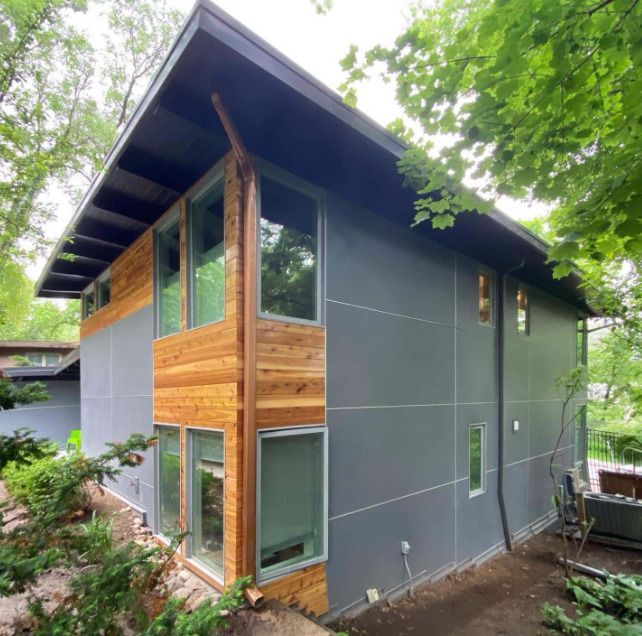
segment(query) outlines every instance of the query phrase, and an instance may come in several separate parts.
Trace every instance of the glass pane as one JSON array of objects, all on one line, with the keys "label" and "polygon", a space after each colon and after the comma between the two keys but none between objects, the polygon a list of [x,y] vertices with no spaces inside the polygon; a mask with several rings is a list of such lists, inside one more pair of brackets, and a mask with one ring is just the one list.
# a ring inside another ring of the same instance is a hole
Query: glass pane
[{"label": "glass pane", "polygon": [[28,361],[29,365],[34,366],[42,366],[42,354],[40,353],[27,353],[25,356]]},{"label": "glass pane", "polygon": [[260,229],[261,251],[261,312],[310,320],[317,320],[317,226],[318,214],[316,201],[263,176],[261,180],[261,212]]},{"label": "glass pane", "polygon": [[160,535],[168,536],[179,531],[180,517],[180,433],[179,429],[164,427],[158,429],[159,440],[158,445],[159,472],[158,499],[159,510],[158,514]]},{"label": "glass pane", "polygon": [[180,304],[180,236],[178,219],[170,226],[157,234],[158,245],[157,251],[158,259],[157,270],[158,280],[158,300],[159,336],[163,336],[180,331],[181,308]]},{"label": "glass pane", "polygon": [[225,301],[225,265],[223,184],[219,183],[199,200],[193,203],[191,219],[191,248],[193,284],[193,326],[198,326],[224,319]]},{"label": "glass pane", "polygon": [[98,302],[97,304],[98,308],[102,308],[110,302],[110,279],[108,278],[98,282],[97,286],[98,294]]},{"label": "glass pane", "polygon": [[59,362],[60,358],[59,354],[45,354],[45,366],[57,366]]},{"label": "glass pane", "polygon": [[523,288],[519,288],[517,295],[517,322],[518,332],[528,334],[529,330],[528,302],[527,291]]},{"label": "glass pane", "polygon": [[83,297],[83,317],[86,318],[90,316],[94,313],[95,309],[95,295],[93,289],[92,291],[86,292]]},{"label": "glass pane", "polygon": [[474,426],[469,429],[469,489],[471,493],[482,489],[483,479],[482,472],[483,432],[483,428],[479,426]]},{"label": "glass pane", "polygon": [[491,325],[491,281],[490,276],[483,274],[479,274],[478,278],[479,298],[479,323]]},{"label": "glass pane", "polygon": [[323,435],[319,433],[287,436],[266,436],[261,439],[260,512],[260,567],[263,574],[323,555],[324,534],[324,462]]},{"label": "glass pane", "polygon": [[200,432],[192,432],[192,461],[193,465],[192,484],[192,555],[222,575],[223,569],[224,505],[223,433],[215,432]]},{"label": "glass pane", "polygon": [[576,357],[576,366],[585,365],[586,361],[585,326],[585,322],[582,318],[577,321]]}]

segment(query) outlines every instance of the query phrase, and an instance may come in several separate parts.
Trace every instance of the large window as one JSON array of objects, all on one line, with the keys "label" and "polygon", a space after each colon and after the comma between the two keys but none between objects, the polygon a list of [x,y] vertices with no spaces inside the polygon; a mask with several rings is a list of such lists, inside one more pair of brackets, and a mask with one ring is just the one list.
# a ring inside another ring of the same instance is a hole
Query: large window
[{"label": "large window", "polygon": [[217,431],[189,430],[191,448],[190,456],[191,490],[189,504],[191,508],[190,513],[190,526],[191,536],[190,555],[219,575],[223,576],[224,514],[224,442],[223,433]]},{"label": "large window", "polygon": [[318,321],[318,267],[318,228],[319,216],[317,200],[267,177],[262,176],[260,188],[260,207],[261,211],[260,226],[260,309],[262,313],[310,321]]},{"label": "large window", "polygon": [[326,533],[327,515],[326,492],[326,433],[324,428],[307,428],[266,432],[260,434],[258,454],[258,551],[257,555],[259,578],[265,579],[324,559],[326,552]]},{"label": "large window", "polygon": [[530,311],[527,290],[524,286],[520,285],[518,288],[517,297],[517,328],[518,332],[527,335],[530,333]]},{"label": "large window", "polygon": [[158,437],[158,445],[157,458],[158,462],[157,505],[157,529],[159,534],[168,537],[180,530],[180,472],[181,468],[180,439],[180,429],[173,427],[158,427],[157,431]]},{"label": "large window", "polygon": [[179,332],[181,319],[180,253],[180,234],[178,217],[156,233],[156,301],[157,305],[158,335],[160,337]]},{"label": "large window", "polygon": [[480,324],[491,326],[493,324],[492,301],[492,279],[489,274],[480,272],[478,275],[478,292],[479,314],[479,320]]},{"label": "large window", "polygon": [[485,492],[486,487],[485,464],[486,440],[485,442],[486,424],[474,424],[469,427],[469,493],[471,497]]},{"label": "large window", "polygon": [[196,327],[224,319],[225,305],[225,262],[223,182],[219,181],[204,194],[192,202],[190,212],[190,259],[191,269],[190,273],[191,291],[191,326]]}]

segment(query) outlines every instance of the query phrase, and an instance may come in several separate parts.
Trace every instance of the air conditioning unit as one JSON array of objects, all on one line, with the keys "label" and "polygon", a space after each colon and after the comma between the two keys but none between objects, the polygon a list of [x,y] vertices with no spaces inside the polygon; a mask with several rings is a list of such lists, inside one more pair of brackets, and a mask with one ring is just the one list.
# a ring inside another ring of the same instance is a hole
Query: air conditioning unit
[{"label": "air conditioning unit", "polygon": [[583,497],[584,517],[588,523],[593,522],[590,534],[598,534],[602,536],[637,542],[642,542],[642,501],[620,495],[616,495],[593,493],[584,493]]}]

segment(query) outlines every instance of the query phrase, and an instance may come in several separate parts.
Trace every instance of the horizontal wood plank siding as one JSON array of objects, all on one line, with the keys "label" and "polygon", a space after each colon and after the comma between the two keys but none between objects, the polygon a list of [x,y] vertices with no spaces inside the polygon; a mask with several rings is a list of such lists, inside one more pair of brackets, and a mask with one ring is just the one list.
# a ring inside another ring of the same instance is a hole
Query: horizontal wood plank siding
[{"label": "horizontal wood plank siding", "polygon": [[329,608],[327,590],[326,566],[322,563],[304,569],[261,586],[261,590],[267,600],[277,599],[287,606],[294,605],[318,616],[325,614]]},{"label": "horizontal wood plank siding", "polygon": [[152,303],[153,293],[153,230],[149,229],[142,235],[120,256],[115,260],[111,267],[111,278],[110,303],[98,310],[91,316],[81,321],[80,328],[80,336],[81,340],[105,328]]},{"label": "horizontal wood plank siding", "polygon": [[320,424],[325,422],[325,331],[323,327],[260,319],[257,323],[257,365],[256,414],[257,428],[263,428],[307,424]]}]

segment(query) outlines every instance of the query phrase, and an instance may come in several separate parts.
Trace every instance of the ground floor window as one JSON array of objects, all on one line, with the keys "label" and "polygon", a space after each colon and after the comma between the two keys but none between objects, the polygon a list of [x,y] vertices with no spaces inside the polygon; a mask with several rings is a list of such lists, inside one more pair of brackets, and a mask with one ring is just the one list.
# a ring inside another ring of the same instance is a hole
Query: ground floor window
[{"label": "ground floor window", "polygon": [[325,559],[327,539],[327,440],[325,427],[311,427],[261,432],[259,436],[257,482],[257,555],[259,579],[266,579]]},{"label": "ground floor window", "polygon": [[158,463],[157,525],[158,533],[166,537],[176,533],[180,530],[180,477],[181,465],[180,442],[180,429],[175,427],[162,426],[157,428],[158,442],[158,451],[157,455]]},{"label": "ground floor window", "polygon": [[190,530],[189,556],[197,560],[221,576],[223,575],[224,513],[224,437],[221,431],[189,430],[188,437],[190,448],[190,491],[188,499],[189,504]]},{"label": "ground floor window", "polygon": [[471,497],[485,492],[486,485],[485,482],[485,440],[486,424],[475,424],[470,426],[469,431],[469,493]]}]

